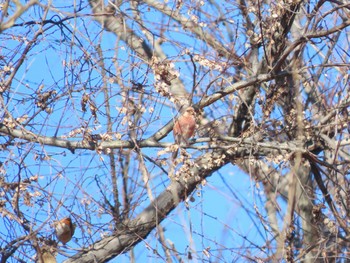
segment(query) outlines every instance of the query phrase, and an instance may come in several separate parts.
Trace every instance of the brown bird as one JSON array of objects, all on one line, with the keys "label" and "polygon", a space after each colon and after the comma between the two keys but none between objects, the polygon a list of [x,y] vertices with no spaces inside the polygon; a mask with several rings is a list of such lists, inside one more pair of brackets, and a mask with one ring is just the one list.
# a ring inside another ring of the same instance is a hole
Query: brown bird
[{"label": "brown bird", "polygon": [[196,122],[195,115],[196,117],[195,111],[193,107],[188,107],[180,117],[176,120],[173,128],[173,132],[174,138],[176,143],[180,145],[188,145],[189,143],[189,139],[194,135],[196,126]]},{"label": "brown bird", "polygon": [[70,241],[72,237],[74,234],[75,228],[75,224],[73,224],[71,218],[69,217],[67,217],[63,219],[54,223],[55,225],[55,230],[57,238],[64,244],[65,244]]},{"label": "brown bird", "polygon": [[44,250],[43,251],[41,257],[42,255],[42,263],[57,263],[56,259],[52,253],[48,251]]}]

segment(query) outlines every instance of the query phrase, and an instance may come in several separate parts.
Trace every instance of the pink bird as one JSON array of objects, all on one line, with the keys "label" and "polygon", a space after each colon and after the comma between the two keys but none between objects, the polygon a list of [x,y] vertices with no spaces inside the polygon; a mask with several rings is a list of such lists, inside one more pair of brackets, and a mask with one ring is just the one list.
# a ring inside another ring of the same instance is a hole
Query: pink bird
[{"label": "pink bird", "polygon": [[59,221],[54,222],[56,235],[59,240],[60,241],[64,244],[65,244],[70,241],[75,231],[75,224],[73,224],[71,218],[69,217],[67,217]]},{"label": "pink bird", "polygon": [[194,135],[196,126],[195,111],[193,107],[188,107],[180,117],[176,120],[173,128],[173,132],[174,138],[176,143],[180,145],[188,145],[189,143],[189,139]]}]

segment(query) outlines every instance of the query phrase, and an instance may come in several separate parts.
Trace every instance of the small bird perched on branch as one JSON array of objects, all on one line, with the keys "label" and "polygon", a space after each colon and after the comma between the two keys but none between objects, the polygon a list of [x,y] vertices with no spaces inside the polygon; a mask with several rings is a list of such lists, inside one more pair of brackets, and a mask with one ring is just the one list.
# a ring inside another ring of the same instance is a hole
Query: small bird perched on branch
[{"label": "small bird perched on branch", "polygon": [[180,117],[176,120],[173,128],[173,132],[174,138],[176,143],[180,145],[188,145],[189,143],[189,139],[194,135],[196,126],[196,121],[195,117],[196,115],[195,111],[193,107],[188,107]]},{"label": "small bird perched on branch", "polygon": [[73,224],[71,218],[69,217],[67,217],[63,219],[54,223],[56,235],[59,240],[60,241],[65,245],[66,243],[70,241],[74,234],[75,228],[75,224]]},{"label": "small bird perched on branch", "polygon": [[[175,141],[175,143],[179,145],[180,146],[185,146],[189,145],[189,139],[194,135],[196,127],[196,117],[195,119],[196,114],[194,108],[192,107],[188,107],[179,118],[175,121],[173,129],[173,133]],[[172,155],[173,162],[176,158],[178,153],[178,149],[176,149],[176,150]]]}]

